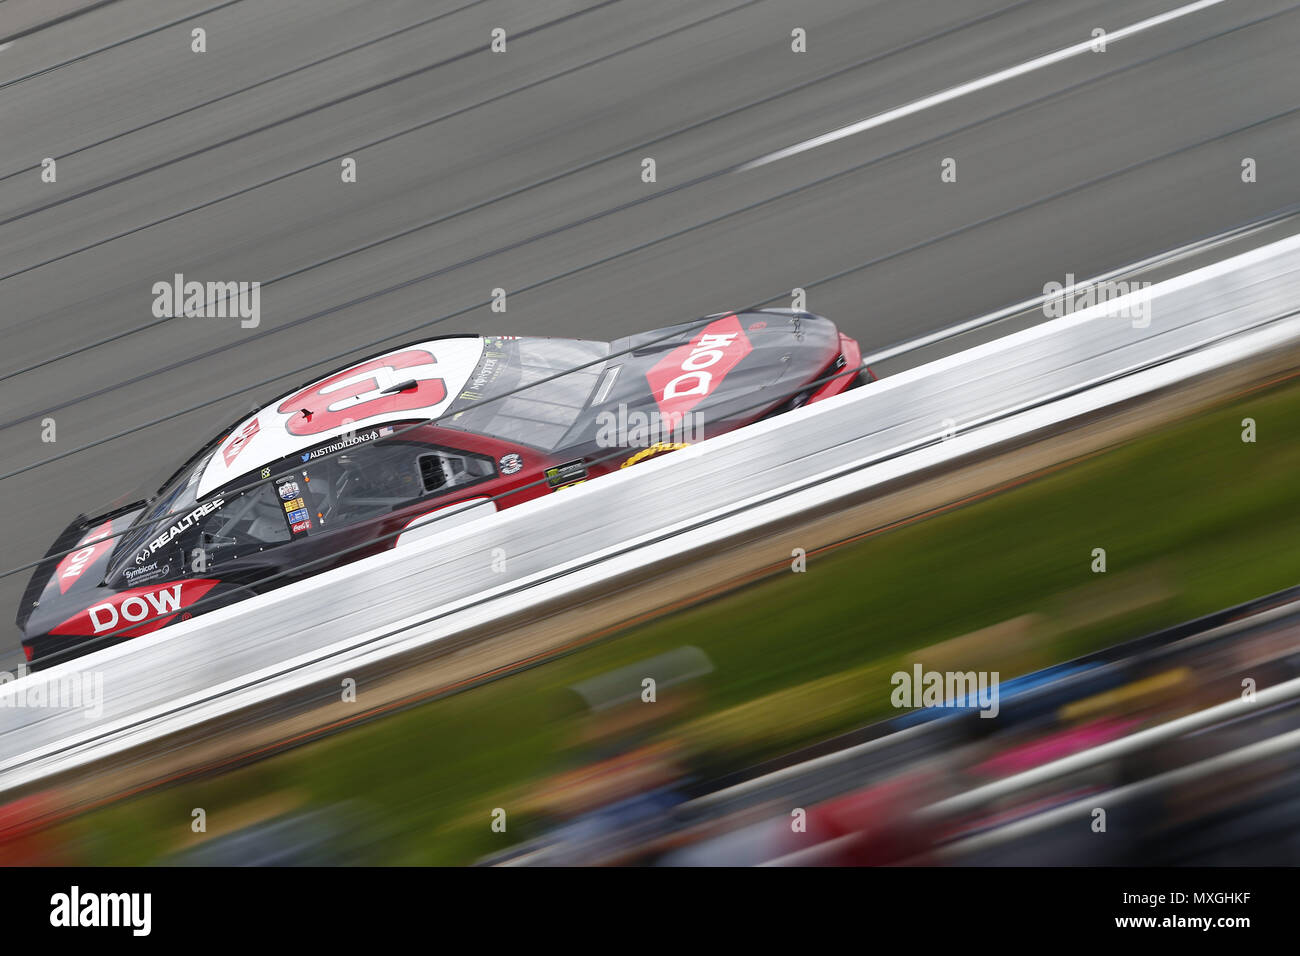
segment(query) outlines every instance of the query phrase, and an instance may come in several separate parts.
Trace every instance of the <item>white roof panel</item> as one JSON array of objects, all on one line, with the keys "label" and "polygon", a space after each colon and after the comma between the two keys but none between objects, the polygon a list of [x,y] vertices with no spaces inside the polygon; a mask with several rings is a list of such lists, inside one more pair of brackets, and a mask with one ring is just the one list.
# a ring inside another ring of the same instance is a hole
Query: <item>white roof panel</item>
[{"label": "white roof panel", "polygon": [[[196,493],[200,499],[241,475],[354,430],[402,420],[433,418],[443,413],[461,391],[480,360],[484,345],[481,337],[462,337],[435,340],[404,347],[360,363],[310,384],[243,421],[223,441],[204,469]],[[415,384],[404,391],[385,391],[408,382]]]}]

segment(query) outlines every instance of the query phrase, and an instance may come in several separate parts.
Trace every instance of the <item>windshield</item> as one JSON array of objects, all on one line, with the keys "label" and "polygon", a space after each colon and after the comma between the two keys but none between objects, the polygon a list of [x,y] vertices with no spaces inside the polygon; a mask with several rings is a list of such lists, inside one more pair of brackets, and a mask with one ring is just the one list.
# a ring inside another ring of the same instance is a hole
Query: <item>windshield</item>
[{"label": "windshield", "polygon": [[[604,342],[562,339],[486,337],[483,358],[439,425],[548,450],[558,448],[578,417],[599,380],[610,345]],[[504,398],[485,403],[483,399],[508,393],[534,382],[540,383]],[[549,381],[545,380],[579,366],[586,366]]]},{"label": "windshield", "polygon": [[113,565],[121,565],[124,556],[129,558],[174,523],[182,521],[196,506],[196,491],[199,478],[215,450],[201,457],[191,468],[180,473],[166,486],[162,489],[137,520],[136,524],[123,536],[114,552]]}]

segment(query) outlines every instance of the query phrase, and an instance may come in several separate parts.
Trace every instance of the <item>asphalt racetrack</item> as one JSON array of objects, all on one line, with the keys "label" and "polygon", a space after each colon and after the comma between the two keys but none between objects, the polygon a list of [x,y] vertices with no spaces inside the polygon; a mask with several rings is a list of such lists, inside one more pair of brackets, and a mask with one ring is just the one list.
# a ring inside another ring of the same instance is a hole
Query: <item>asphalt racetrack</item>
[{"label": "asphalt racetrack", "polygon": [[[1041,293],[1045,283],[1100,273],[1297,202],[1295,151],[1300,138],[1300,4],[1263,0],[1186,4],[1176,0],[814,0],[232,0],[115,0],[33,30],[30,1],[0,2],[0,485],[4,571],[38,559],[71,517],[146,494],[216,431],[280,392],[363,353],[452,330],[606,338],[759,303],[789,307],[791,288],[807,289],[806,308],[830,316],[871,351]],[[258,327],[230,318],[154,318],[152,285],[181,273],[189,280],[262,282]],[[1166,13],[1172,16],[1085,52],[1031,61]],[[0,578],[0,609],[11,620],[29,571]],[[16,660],[17,631],[0,641],[0,667]],[[493,288],[508,291],[506,312],[490,311]],[[812,140],[876,116],[861,132]],[[494,28],[506,30],[506,52],[489,51]],[[342,158],[356,159],[356,182],[342,182]],[[193,28],[206,30],[206,53],[190,49]],[[43,158],[56,158],[57,181],[42,181]],[[807,52],[792,52],[794,29],[806,30]],[[643,159],[654,159],[655,182],[643,182]],[[1243,182],[1243,159],[1254,159],[1255,182]],[[955,181],[944,182],[945,159],[955,160]],[[52,417],[57,441],[41,440]]]}]

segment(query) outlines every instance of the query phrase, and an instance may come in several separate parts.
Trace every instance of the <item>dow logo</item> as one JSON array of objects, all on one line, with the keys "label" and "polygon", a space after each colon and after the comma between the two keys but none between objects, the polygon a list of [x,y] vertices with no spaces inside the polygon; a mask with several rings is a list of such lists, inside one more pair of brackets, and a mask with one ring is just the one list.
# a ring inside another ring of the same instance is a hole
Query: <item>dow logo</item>
[{"label": "dow logo", "polygon": [[182,609],[194,604],[220,582],[214,579],[196,579],[181,582],[129,589],[91,606],[51,630],[52,635],[101,635],[123,628],[131,637],[146,634],[167,625]]},{"label": "dow logo", "polygon": [[723,380],[753,349],[736,315],[729,315],[706,326],[688,344],[675,349],[652,367],[646,376],[662,415],[678,421],[717,389]]}]

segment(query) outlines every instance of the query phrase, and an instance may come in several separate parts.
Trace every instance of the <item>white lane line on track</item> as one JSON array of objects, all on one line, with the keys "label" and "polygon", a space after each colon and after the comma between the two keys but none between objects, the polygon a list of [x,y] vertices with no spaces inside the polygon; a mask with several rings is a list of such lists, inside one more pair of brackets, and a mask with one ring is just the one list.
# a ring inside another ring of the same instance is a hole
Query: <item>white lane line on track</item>
[{"label": "white lane line on track", "polygon": [[1059,293],[1045,293],[975,318],[862,355],[862,364],[873,365],[954,338],[1041,307],[1048,299],[1072,295],[1103,282],[1140,274],[1145,271],[1170,265],[1274,227],[1280,223],[1294,217],[1296,213],[1286,213],[1245,224],[1127,264],[1068,286]]},{"label": "white lane line on track", "polygon": [[[1090,39],[917,100],[749,161],[736,168],[735,172],[741,172],[771,163],[886,124],[893,121],[1064,61],[1091,51],[1098,39]],[[1196,1],[1105,34],[1104,41],[1108,44],[1222,3],[1227,0],[1196,0]]]}]

